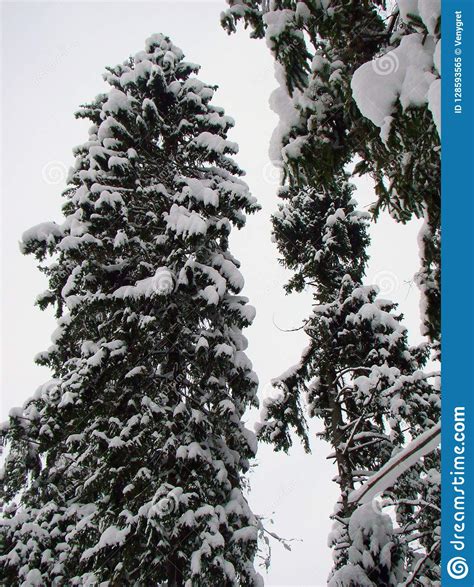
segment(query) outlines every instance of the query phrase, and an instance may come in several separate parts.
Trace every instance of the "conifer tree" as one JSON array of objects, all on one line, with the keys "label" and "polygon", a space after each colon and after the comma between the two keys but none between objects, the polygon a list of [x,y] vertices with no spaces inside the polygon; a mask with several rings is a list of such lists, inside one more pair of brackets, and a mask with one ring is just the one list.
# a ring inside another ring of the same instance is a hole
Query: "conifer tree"
[{"label": "conifer tree", "polygon": [[[357,532],[348,531],[359,509],[348,497],[408,441],[433,427],[439,417],[439,389],[434,375],[421,371],[432,349],[439,352],[439,201],[439,122],[436,105],[439,87],[439,13],[436,4],[399,1],[393,12],[388,14],[384,0],[350,1],[230,0],[221,20],[228,32],[233,32],[241,19],[254,38],[264,38],[274,57],[278,87],[269,102],[280,118],[271,143],[270,156],[283,166],[283,205],[274,217],[275,238],[284,264],[295,272],[287,290],[300,290],[305,286],[314,286],[315,310],[303,326],[311,339],[299,364],[274,381],[281,394],[265,403],[261,437],[287,451],[293,427],[308,447],[302,395],[307,395],[310,414],[323,419],[325,438],[332,444],[342,496],[334,514],[335,528],[330,539],[335,550],[335,568],[331,579],[336,585],[357,586],[362,572],[351,553],[364,551],[362,559],[375,561],[365,584],[376,585],[379,580],[395,585],[400,573],[414,584],[439,581],[439,451],[433,451],[403,475],[384,497],[384,503],[395,507],[397,524],[392,573],[387,575],[386,562],[376,561],[365,539],[353,544]],[[377,200],[371,211],[375,218],[383,208],[402,224],[413,217],[426,219],[419,239],[421,267],[416,279],[422,291],[424,332],[431,344],[410,349],[393,303],[377,299],[374,287],[362,285],[368,242],[353,205],[349,207],[346,169],[356,160],[355,174],[369,174],[374,178]],[[417,551],[414,539],[419,533],[421,546]],[[368,524],[368,532],[376,526]]]},{"label": "conifer tree", "polygon": [[[315,286],[315,306],[304,327],[310,341],[299,364],[273,381],[280,393],[265,401],[259,433],[263,440],[273,443],[277,449],[288,450],[292,443],[291,429],[299,435],[305,447],[309,449],[303,396],[310,416],[323,420],[325,430],[319,435],[331,445],[338,472],[336,480],[340,488],[340,498],[332,517],[335,522],[330,542],[334,549],[335,573],[339,582],[350,575],[350,570],[338,572],[347,566],[354,571],[351,556],[353,547],[350,529],[353,516],[359,517],[357,504],[350,501],[351,494],[383,466],[408,440],[434,425],[439,414],[439,397],[435,391],[435,374],[425,374],[422,369],[428,357],[429,346],[409,347],[407,333],[393,303],[377,298],[377,287],[361,285],[366,260],[365,251],[368,241],[366,230],[367,215],[356,210],[349,184],[343,182],[334,186],[331,195],[309,194],[309,190],[282,189],[289,203],[281,206],[274,218],[276,240],[285,251],[284,264],[296,271],[288,286],[290,291],[309,283]],[[414,535],[421,534],[429,551],[434,519],[427,520],[423,497],[428,487],[426,480],[434,466],[431,456],[401,479],[396,490],[390,489],[385,504],[395,508],[398,524],[406,530],[391,541],[398,570],[387,570],[392,578],[388,585],[396,585],[401,572],[408,574],[416,557],[411,547]],[[371,574],[386,573],[377,568]],[[334,583],[349,587],[352,583]],[[438,524],[440,511],[435,509]]]},{"label": "conifer tree", "polygon": [[194,77],[200,67],[184,61],[182,51],[161,33],[147,39],[144,50],[104,74],[111,89],[80,109],[77,116],[92,121],[87,142],[75,149],[75,163],[68,179],[63,224],[43,223],[23,234],[23,253],[36,255],[50,286],[37,300],[40,307],[54,306],[58,321],[50,349],[38,355],[37,362],[50,368],[54,378],[39,389],[23,408],[13,410],[2,436],[8,448],[3,479],[3,496],[8,505],[2,527],[5,549],[1,561],[3,581],[11,585],[169,585],[258,585],[262,582],[253,565],[257,547],[258,521],[244,497],[245,473],[256,450],[255,438],[241,420],[246,408],[256,404],[257,378],[245,353],[247,342],[241,330],[251,324],[255,311],[239,293],[244,285],[238,263],[227,248],[231,227],[243,227],[246,214],[258,209],[232,157],[238,146],[225,138],[234,121],[211,103],[215,88]]},{"label": "conifer tree", "polygon": [[349,521],[348,534],[351,544],[348,554],[349,563],[337,571],[328,583],[329,587],[366,587],[394,585],[399,585],[403,576],[403,570],[400,564],[401,558],[395,548],[397,540],[394,533],[393,523],[389,515],[376,510],[372,504],[366,504],[356,510]]},{"label": "conifer tree", "polygon": [[[440,75],[440,3],[398,0],[391,13],[385,0],[333,0],[329,1],[263,0],[227,0],[229,7],[222,15],[221,22],[229,33],[235,31],[237,23],[242,20],[254,38],[264,38],[275,59],[277,76],[280,87],[273,96],[273,107],[281,117],[271,153],[274,160],[282,158],[294,178],[302,185],[329,185],[336,173],[357,157],[356,174],[369,174],[375,180],[376,202],[372,210],[375,218],[383,208],[388,210],[395,220],[403,223],[415,217],[424,219],[425,224],[419,236],[421,267],[416,277],[423,299],[423,330],[439,353],[440,329]],[[354,87],[354,77],[361,83]]]}]

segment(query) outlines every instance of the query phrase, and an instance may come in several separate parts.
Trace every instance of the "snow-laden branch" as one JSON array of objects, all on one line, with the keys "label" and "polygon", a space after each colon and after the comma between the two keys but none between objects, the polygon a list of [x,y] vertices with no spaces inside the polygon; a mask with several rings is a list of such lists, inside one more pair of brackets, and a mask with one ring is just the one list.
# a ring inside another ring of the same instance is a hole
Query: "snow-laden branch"
[{"label": "snow-laden branch", "polygon": [[413,466],[418,460],[434,451],[440,443],[441,431],[441,424],[439,423],[416,438],[397,454],[393,457],[376,473],[364,484],[349,495],[349,502],[363,504],[369,502],[377,495],[392,486],[400,476]]}]

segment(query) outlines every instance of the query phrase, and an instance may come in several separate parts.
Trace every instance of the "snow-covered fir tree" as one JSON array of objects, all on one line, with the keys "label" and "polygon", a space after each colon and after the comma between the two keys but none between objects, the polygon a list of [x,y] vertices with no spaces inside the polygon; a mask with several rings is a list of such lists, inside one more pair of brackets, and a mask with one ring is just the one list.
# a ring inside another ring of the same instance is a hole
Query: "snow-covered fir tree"
[{"label": "snow-covered fir tree", "polygon": [[349,563],[336,571],[328,583],[329,587],[359,587],[388,586],[400,584],[403,574],[400,562],[401,558],[396,550],[396,538],[391,517],[379,511],[369,502],[357,509],[351,517],[348,527],[348,535],[351,545],[348,552]]},{"label": "snow-covered fir tree", "polygon": [[[439,396],[436,392],[437,374],[421,371],[428,357],[428,346],[409,347],[407,333],[393,303],[377,298],[377,287],[361,285],[366,259],[365,251],[368,241],[366,230],[367,215],[356,210],[348,183],[340,182],[329,195],[313,194],[308,190],[282,189],[289,203],[282,205],[274,218],[276,241],[285,253],[284,264],[296,271],[288,286],[289,290],[299,289],[304,284],[316,285],[314,310],[304,326],[310,342],[300,362],[273,382],[279,392],[265,401],[259,433],[262,439],[272,443],[279,449],[288,450],[292,443],[291,430],[295,431],[309,450],[304,402],[310,416],[323,420],[325,430],[319,435],[331,445],[338,472],[336,480],[340,488],[340,498],[333,515],[335,522],[330,542],[334,549],[336,585],[350,586],[358,583],[339,583],[360,569],[353,569],[352,517],[359,519],[357,504],[349,500],[354,491],[374,475],[408,441],[434,426],[439,416]],[[386,585],[396,585],[400,576],[407,576],[418,556],[412,545],[415,536],[420,538],[423,552],[429,551],[436,537],[431,530],[439,525],[439,509],[430,510],[426,519],[425,494],[432,489],[430,482],[437,464],[431,455],[406,473],[386,496],[384,505],[394,507],[399,527],[405,529],[390,542],[396,569],[372,569],[371,576],[388,576]],[[382,584],[373,579],[372,585]],[[431,517],[434,512],[437,526]]]},{"label": "snow-covered fir tree", "polygon": [[[351,495],[407,443],[433,429],[439,418],[439,382],[436,374],[422,372],[431,350],[439,351],[439,210],[440,196],[439,173],[439,3],[399,0],[390,14],[384,0],[354,1],[228,0],[229,8],[222,16],[222,25],[232,33],[241,19],[254,38],[264,38],[274,57],[278,86],[269,101],[280,120],[272,139],[269,156],[284,169],[283,205],[274,218],[275,237],[284,264],[296,272],[287,289],[299,290],[308,285],[314,287],[315,310],[304,325],[310,341],[300,363],[275,381],[280,394],[266,402],[260,434],[278,448],[287,449],[291,444],[290,428],[294,428],[308,446],[302,396],[306,394],[311,415],[324,419],[324,437],[333,445],[341,491],[331,542],[335,550],[334,585],[396,585],[401,576],[414,585],[439,584],[439,451],[433,449],[408,469],[399,468],[400,479],[383,496],[383,505],[393,505],[396,516],[395,540],[379,539],[383,557],[371,549],[372,539],[354,539],[359,535],[389,536],[384,515],[365,521]],[[403,223],[414,217],[426,219],[419,238],[421,267],[416,279],[422,291],[424,332],[431,344],[411,349],[392,302],[377,299],[375,288],[363,285],[367,240],[353,204],[349,206],[346,170],[356,160],[355,174],[369,174],[374,178],[377,200],[371,211],[375,219],[382,208],[388,210],[395,220]],[[391,564],[386,549],[393,550]]]},{"label": "snow-covered fir tree", "polygon": [[225,138],[234,121],[210,102],[216,89],[195,77],[199,66],[184,61],[182,51],[159,33],[147,39],[144,50],[104,74],[110,90],[82,108],[77,116],[92,121],[87,142],[75,149],[75,163],[68,180],[63,224],[46,222],[25,232],[22,242],[23,253],[35,254],[49,280],[49,289],[38,298],[39,307],[54,306],[59,321],[49,349],[39,354],[36,362],[49,367],[54,375],[22,408],[14,409],[2,435],[7,447],[2,493],[7,505],[1,528],[5,548],[1,560],[3,582],[13,585],[162,585],[173,586],[260,585],[262,580],[254,568],[259,523],[245,499],[245,473],[256,450],[255,436],[243,423],[244,410],[256,403],[257,378],[245,353],[247,342],[241,331],[253,321],[254,310],[239,293],[244,285],[238,263],[227,248],[231,227],[243,227],[246,215],[259,207],[241,178],[242,172],[231,158],[238,146]]},{"label": "snow-covered fir tree", "polygon": [[241,19],[254,38],[264,38],[275,59],[276,76],[280,86],[271,96],[271,105],[281,119],[274,136],[271,157],[276,162],[282,157],[295,176],[305,183],[308,174],[316,179],[318,186],[332,179],[335,167],[341,168],[357,157],[356,174],[369,174],[375,180],[376,202],[372,210],[375,218],[382,209],[387,209],[396,221],[405,222],[414,217],[423,218],[425,222],[419,238],[421,267],[416,277],[423,299],[423,330],[439,352],[440,324],[440,96],[441,53],[440,0],[399,0],[395,3],[382,0],[301,0],[227,0],[229,7],[222,15],[221,22],[228,32],[233,32]]}]

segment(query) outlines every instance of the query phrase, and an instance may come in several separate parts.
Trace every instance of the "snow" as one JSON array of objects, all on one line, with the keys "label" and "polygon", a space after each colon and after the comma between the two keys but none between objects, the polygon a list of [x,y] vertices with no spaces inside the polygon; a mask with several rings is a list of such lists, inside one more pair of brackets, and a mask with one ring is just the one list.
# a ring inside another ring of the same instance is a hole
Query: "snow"
[{"label": "snow", "polygon": [[120,229],[119,229],[116,234],[113,244],[114,248],[119,248],[124,246],[128,242],[128,238],[124,230]]},{"label": "snow", "polygon": [[428,107],[432,114],[439,136],[441,137],[441,79],[436,79],[431,85],[428,91]]},{"label": "snow", "polygon": [[109,157],[108,161],[108,165],[109,169],[114,169],[112,168],[116,167],[124,169],[129,166],[129,161],[127,158],[123,157],[115,156],[116,155]]},{"label": "snow", "polygon": [[235,352],[234,361],[234,365],[238,368],[245,370],[252,370],[253,366],[252,362],[250,360],[244,352],[240,350],[239,350]]},{"label": "snow", "polygon": [[228,141],[217,135],[206,131],[201,133],[190,142],[190,144],[204,149],[208,151],[215,152],[220,154],[231,153],[235,154],[238,153],[238,145],[234,142]]},{"label": "snow", "polygon": [[266,13],[263,16],[264,21],[267,26],[266,31],[266,36],[267,44],[270,49],[273,49],[274,43],[273,39],[282,34],[293,21],[294,17],[294,12],[289,9],[284,9],[280,10],[273,10]]},{"label": "snow", "polygon": [[103,359],[105,358],[106,354],[104,349],[98,349],[89,359],[88,357],[87,363],[88,365],[93,367],[97,367],[101,364]]},{"label": "snow", "polygon": [[269,149],[269,156],[274,165],[282,159],[282,143],[283,139],[289,132],[293,126],[297,126],[300,120],[300,116],[298,110],[296,109],[297,99],[300,94],[299,90],[295,90],[293,98],[289,96],[286,86],[285,76],[285,72],[282,66],[277,62],[275,62],[275,77],[279,85],[270,96],[269,102],[271,110],[277,114],[279,121],[272,134]]},{"label": "snow", "polygon": [[200,575],[201,571],[201,551],[199,550],[194,552],[193,551],[191,558],[191,573],[194,575]]},{"label": "snow", "polygon": [[393,113],[398,100],[404,109],[421,106],[427,103],[430,89],[437,79],[432,72],[434,64],[435,43],[433,37],[428,36],[425,40],[424,35],[418,33],[414,33],[403,37],[398,47],[392,50],[370,62],[364,64],[355,71],[351,84],[353,97],[362,115],[366,117],[383,130],[383,137],[387,136],[387,120]]},{"label": "snow", "polygon": [[409,20],[408,15],[411,14],[415,16],[419,16],[418,5],[418,0],[396,0],[399,8],[401,18],[406,22],[410,21]]},{"label": "snow", "polygon": [[60,226],[54,222],[44,222],[32,227],[23,233],[22,238],[22,242],[26,244],[32,241],[38,241],[54,244],[56,238],[63,236],[63,232]]},{"label": "snow", "polygon": [[326,225],[327,227],[331,227],[336,224],[338,220],[344,221],[346,219],[346,215],[345,214],[344,209],[340,208],[339,209],[335,211],[335,213],[328,216],[326,220]]},{"label": "snow", "polygon": [[127,379],[132,378],[136,376],[141,374],[146,373],[146,367],[142,366],[138,366],[127,372],[127,373],[124,378]]},{"label": "snow", "polygon": [[301,156],[303,147],[308,139],[308,135],[304,136],[300,136],[296,138],[289,141],[288,144],[283,147],[281,151],[283,160],[287,161],[289,159],[297,159]]},{"label": "snow", "polygon": [[171,71],[175,69],[175,66],[176,58],[173,52],[169,51],[167,51],[164,56],[162,61],[165,71]]},{"label": "snow", "polygon": [[349,495],[349,502],[356,503],[369,504],[376,496],[394,485],[399,477],[426,455],[432,452],[439,446],[441,433],[441,424],[439,423],[426,431],[413,440],[403,449],[394,456],[363,485]]},{"label": "snow", "polygon": [[306,3],[307,2],[303,2],[299,1],[301,2],[297,2],[295,13],[295,17],[298,19],[307,20],[312,17],[311,16],[311,11]]},{"label": "snow", "polygon": [[212,189],[208,186],[211,182],[203,180],[191,178],[184,178],[186,186],[183,190],[183,194],[192,196],[196,201],[201,202],[206,206],[210,205],[217,208],[219,204],[219,195],[217,191]]},{"label": "snow", "polygon": [[214,353],[216,357],[218,357],[224,355],[231,357],[233,356],[234,352],[231,346],[225,343],[221,343],[223,344],[219,344],[214,347]]},{"label": "snow", "polygon": [[[427,312],[428,304],[427,294],[429,289],[426,283],[422,270],[420,270],[414,277],[420,291],[420,299],[419,304],[421,328],[420,329],[421,336],[426,336],[426,323],[428,320]],[[430,225],[426,211],[424,213],[424,220],[417,237],[420,261],[421,268],[424,266],[425,260],[426,248],[430,242],[434,237],[431,230]]]},{"label": "snow", "polygon": [[412,106],[422,106],[426,104],[428,91],[431,85],[437,78],[431,73],[427,71],[422,73],[418,67],[414,66],[408,66],[399,99],[404,110]]},{"label": "snow", "polygon": [[217,305],[219,302],[219,295],[217,292],[216,288],[214,286],[208,285],[210,286],[206,286],[200,293],[200,296],[204,299],[205,299],[208,305]]},{"label": "snow", "polygon": [[348,551],[348,563],[338,570],[328,582],[329,587],[346,587],[351,584],[360,587],[376,587],[372,580],[374,571],[380,571],[381,565],[391,570],[391,550],[395,545],[393,539],[394,531],[392,521],[389,515],[381,513],[371,502],[357,508],[350,517],[348,531],[350,545]]},{"label": "snow", "polygon": [[[364,303],[356,314],[352,314],[348,316],[347,321],[356,324],[364,320],[370,321],[374,327],[385,326],[397,336],[401,336],[407,329],[390,313],[380,309],[377,303]],[[383,303],[383,300],[378,300],[378,304]]]},{"label": "snow", "polygon": [[441,14],[441,0],[418,0],[418,12],[430,35],[434,35],[435,33],[436,26]]},{"label": "snow", "polygon": [[242,433],[247,442],[248,445],[253,454],[256,454],[257,452],[258,447],[258,443],[256,434],[252,431],[244,427],[242,430]]},{"label": "snow", "polygon": [[196,262],[193,262],[192,266],[197,270],[198,270],[208,277],[214,284],[216,293],[221,297],[226,293],[227,287],[227,282],[217,270],[212,267]]},{"label": "snow", "polygon": [[129,109],[131,102],[125,93],[115,88],[112,88],[109,93],[106,101],[103,106],[103,111],[115,114],[123,110],[125,111]]},{"label": "snow", "polygon": [[209,344],[207,340],[202,336],[201,336],[198,341],[195,348],[196,350],[196,351],[202,348],[208,349],[209,348]]},{"label": "snow", "polygon": [[244,318],[247,322],[251,323],[254,321],[256,314],[256,308],[251,305],[247,304],[244,306],[239,306],[238,309],[242,318]]},{"label": "snow", "polygon": [[242,542],[249,542],[256,541],[258,537],[258,532],[256,526],[249,526],[235,530],[233,535],[232,540],[237,542],[241,541]]},{"label": "snow", "polygon": [[21,585],[21,587],[41,587],[44,583],[42,575],[39,569],[31,569],[26,576],[25,581]]},{"label": "snow", "polygon": [[434,55],[434,64],[439,74],[441,75],[442,60],[441,57],[441,38],[437,43],[435,48]]},{"label": "snow", "polygon": [[207,230],[207,222],[194,210],[190,211],[183,206],[173,204],[169,213],[164,215],[164,217],[169,229],[173,230],[178,235],[185,235],[206,234]]},{"label": "snow", "polygon": [[67,251],[77,249],[80,245],[88,243],[91,244],[96,244],[101,247],[102,242],[88,233],[78,237],[70,235],[63,238],[58,245],[58,248],[63,251]]},{"label": "snow", "polygon": [[363,569],[356,565],[346,565],[337,571],[333,577],[331,577],[328,583],[328,587],[344,587],[356,585],[358,587],[375,587],[375,585],[367,576]]},{"label": "snow", "polygon": [[147,298],[156,295],[168,295],[174,290],[174,283],[173,276],[167,267],[159,267],[153,276],[140,280],[133,286],[123,286],[116,290],[113,294],[114,297],[120,299],[132,298],[137,299],[143,297]]},{"label": "snow", "polygon": [[101,123],[98,129],[97,134],[98,139],[103,142],[106,138],[114,138],[113,129],[119,126],[117,122],[111,115],[104,120]]},{"label": "snow", "polygon": [[394,119],[392,116],[386,116],[381,127],[380,135],[381,139],[384,144],[387,144],[388,139],[389,139],[392,123]]},{"label": "snow", "polygon": [[68,391],[67,391],[62,395],[60,403],[58,404],[58,408],[62,408],[70,404],[73,404],[76,396],[72,393]]},{"label": "snow", "polygon": [[244,286],[244,279],[241,273],[234,263],[230,260],[226,259],[220,254],[213,256],[213,265],[219,267],[223,275],[229,283],[237,292],[241,291]]},{"label": "snow", "polygon": [[329,61],[322,55],[316,53],[314,57],[313,58],[311,65],[311,71],[315,72],[319,72],[323,70],[328,64],[329,66]]},{"label": "snow", "polygon": [[127,536],[129,532],[129,528],[120,529],[115,526],[110,526],[102,533],[98,543],[95,547],[85,550],[81,558],[86,559],[92,556],[99,550],[110,546],[115,547],[124,543]]}]

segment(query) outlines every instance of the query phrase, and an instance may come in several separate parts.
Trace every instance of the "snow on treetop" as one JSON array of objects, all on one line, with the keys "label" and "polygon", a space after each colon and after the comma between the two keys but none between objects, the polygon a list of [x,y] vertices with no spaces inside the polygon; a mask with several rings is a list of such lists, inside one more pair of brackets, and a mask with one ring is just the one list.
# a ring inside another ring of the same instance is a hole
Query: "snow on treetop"
[{"label": "snow on treetop", "polygon": [[181,49],[174,45],[170,40],[170,39],[161,33],[155,33],[146,39],[145,44],[145,50],[149,53],[155,52],[159,49],[165,52],[170,52],[174,54],[177,59],[182,59],[184,55]]},{"label": "snow on treetop", "polygon": [[[257,403],[257,378],[243,350],[248,346],[241,330],[252,322],[255,311],[239,293],[244,284],[238,262],[228,250],[231,225],[242,227],[247,213],[259,208],[239,175],[244,174],[228,154],[237,153],[237,145],[226,138],[233,120],[210,102],[215,88],[191,77],[197,66],[183,62],[183,53],[162,35],[153,35],[142,50],[120,65],[108,69],[109,91],[83,106],[78,116],[92,122],[86,142],[74,148],[75,163],[65,192],[64,222],[39,224],[23,234],[24,251],[41,258],[54,253],[54,262],[45,267],[50,287],[39,303],[57,305],[58,320],[52,346],[39,359],[60,377],[55,385],[44,386],[31,404],[12,416],[11,425],[31,434],[25,444],[32,456],[23,462],[25,473],[55,446],[46,466],[55,474],[47,478],[59,500],[51,501],[49,493],[26,487],[19,488],[32,525],[24,535],[31,539],[8,572],[23,579],[37,567],[42,571],[37,584],[49,584],[57,574],[57,563],[66,565],[79,576],[71,578],[74,584],[127,583],[143,544],[143,523],[153,530],[153,544],[170,544],[184,523],[197,530],[186,535],[183,551],[205,553],[198,561],[212,584],[222,584],[226,577],[240,584],[259,584],[254,566],[258,523],[239,489],[256,449],[255,435],[246,429],[242,417],[246,408]],[[66,487],[73,489],[75,503],[94,503],[97,509],[90,514],[73,511]],[[122,561],[112,569],[99,568],[98,561],[113,551]],[[47,512],[41,546],[35,540],[37,521]],[[137,563],[134,581],[145,585],[147,569]],[[164,551],[153,555],[165,568],[170,549]],[[173,497],[172,509],[163,516],[162,499]],[[47,550],[60,552],[60,558],[40,559]],[[163,457],[171,463],[184,458],[173,471],[163,465]],[[177,493],[181,484],[190,497],[186,504]],[[22,541],[11,531],[9,550]],[[190,567],[185,562],[182,574],[189,583]],[[154,579],[161,581],[167,572],[158,570]],[[134,457],[121,458],[133,445]],[[111,506],[116,487],[121,497]],[[107,455],[118,456],[117,467]]]}]

